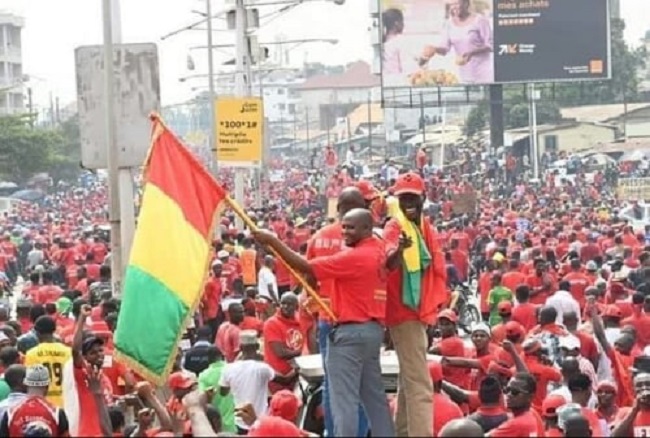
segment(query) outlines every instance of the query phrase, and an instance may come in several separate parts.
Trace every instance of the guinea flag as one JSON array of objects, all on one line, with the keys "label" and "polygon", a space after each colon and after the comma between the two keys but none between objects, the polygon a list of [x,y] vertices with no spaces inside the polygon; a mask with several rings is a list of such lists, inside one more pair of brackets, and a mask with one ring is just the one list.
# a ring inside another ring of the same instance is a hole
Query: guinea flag
[{"label": "guinea flag", "polygon": [[152,145],[145,163],[144,176],[145,185],[137,227],[123,284],[121,307],[114,336],[115,351],[114,357],[150,381],[162,386],[169,374],[176,356],[178,343],[202,296],[209,266],[214,222],[220,207],[228,197],[226,192],[162,122],[158,116],[152,116]]}]

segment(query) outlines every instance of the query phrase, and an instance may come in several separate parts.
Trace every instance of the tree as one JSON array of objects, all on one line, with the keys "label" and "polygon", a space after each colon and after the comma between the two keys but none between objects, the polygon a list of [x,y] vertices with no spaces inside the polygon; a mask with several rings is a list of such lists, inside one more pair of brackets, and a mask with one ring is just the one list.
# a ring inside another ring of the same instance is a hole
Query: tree
[{"label": "tree", "polygon": [[483,130],[486,126],[488,121],[488,106],[486,101],[481,101],[478,105],[472,108],[468,114],[463,129],[466,136],[470,137],[478,133]]},{"label": "tree", "polygon": [[[520,103],[509,104],[504,107],[504,124],[506,128],[515,128],[524,127],[529,125],[529,106],[527,102],[518,102]],[[561,119],[561,114],[558,106],[551,102],[542,102],[544,101],[536,103],[536,112],[537,124],[551,124],[558,123]]]},{"label": "tree", "polygon": [[78,129],[78,123],[73,119],[56,128],[31,127],[31,117],[24,115],[0,117],[0,176],[19,183],[24,182],[36,173],[45,172],[49,173],[55,180],[64,179],[70,180],[75,178],[79,170],[79,159],[80,151]]}]

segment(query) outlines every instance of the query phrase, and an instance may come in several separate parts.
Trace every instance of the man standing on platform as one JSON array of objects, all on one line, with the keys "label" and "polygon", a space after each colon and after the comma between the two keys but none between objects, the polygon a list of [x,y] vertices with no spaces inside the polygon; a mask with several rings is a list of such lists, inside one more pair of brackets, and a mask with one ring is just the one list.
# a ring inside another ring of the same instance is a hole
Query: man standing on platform
[{"label": "man standing on platform", "polygon": [[[388,265],[391,270],[388,275],[386,324],[389,328],[400,365],[398,400],[396,418],[396,436],[433,437],[433,391],[427,365],[427,326],[435,323],[438,312],[447,301],[445,259],[439,247],[434,229],[422,215],[425,193],[425,183],[418,174],[411,172],[399,176],[393,188],[393,193],[398,199],[399,209],[395,209],[395,215],[385,226],[383,236],[389,249]],[[409,243],[400,246],[400,240]]]},{"label": "man standing on platform", "polygon": [[[334,427],[334,437],[358,436],[358,405],[362,404],[368,418],[373,436],[391,437],[395,435],[381,374],[380,353],[384,335],[383,319],[386,312],[386,247],[382,240],[373,235],[373,221],[371,213],[365,209],[353,209],[341,218],[342,233],[346,248],[330,256],[318,257],[309,261],[294,252],[275,236],[267,231],[253,231],[253,236],[261,243],[272,247],[287,264],[310,279],[321,282],[328,280],[334,281],[331,298],[332,310],[336,320],[329,335],[326,362],[329,375],[330,396]],[[430,379],[427,386],[432,387]]]},{"label": "man standing on platform", "polygon": [[[309,260],[319,257],[330,256],[340,252],[345,248],[342,231],[341,219],[347,212],[356,208],[365,208],[366,202],[361,191],[355,187],[349,187],[342,190],[337,201],[337,212],[340,219],[336,222],[326,226],[317,231],[309,241],[306,255]],[[318,325],[318,339],[319,349],[323,362],[324,376],[322,398],[325,425],[327,436],[334,436],[334,427],[329,395],[329,386],[326,359],[329,335],[332,328],[332,321],[324,312],[320,311]],[[334,280],[324,280],[319,283],[319,295],[329,303],[334,286]],[[359,430],[357,436],[366,436],[368,431],[367,420],[362,407],[359,405]]]}]

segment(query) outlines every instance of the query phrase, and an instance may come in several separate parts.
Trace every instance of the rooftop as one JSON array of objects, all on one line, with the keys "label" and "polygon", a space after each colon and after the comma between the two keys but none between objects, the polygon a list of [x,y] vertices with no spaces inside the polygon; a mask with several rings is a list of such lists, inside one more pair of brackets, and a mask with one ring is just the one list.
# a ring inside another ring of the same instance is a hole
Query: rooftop
[{"label": "rooftop", "polygon": [[[622,104],[595,105],[591,105],[575,107],[570,107],[561,109],[561,114],[564,119],[572,119],[583,122],[605,122],[619,118],[626,112],[625,105],[621,103]],[[650,108],[650,103],[631,103],[627,105],[627,112],[628,114],[632,112],[648,108]]]},{"label": "rooftop", "polygon": [[0,11],[0,25],[12,25],[18,27],[24,27],[25,23],[24,18],[14,14],[4,11]]},{"label": "rooftop", "polygon": [[380,85],[380,78],[372,73],[370,65],[362,61],[358,61],[348,65],[345,71],[339,74],[325,75],[317,75],[310,78],[296,88],[300,90],[331,89],[356,88],[372,88]]}]

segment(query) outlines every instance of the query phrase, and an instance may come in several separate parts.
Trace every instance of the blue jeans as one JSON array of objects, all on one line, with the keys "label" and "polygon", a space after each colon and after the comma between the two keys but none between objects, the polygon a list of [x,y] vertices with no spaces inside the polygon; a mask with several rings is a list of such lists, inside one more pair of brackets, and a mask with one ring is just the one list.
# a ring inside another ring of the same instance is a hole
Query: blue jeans
[{"label": "blue jeans", "polygon": [[[323,363],[324,375],[322,391],[322,405],[323,407],[326,436],[330,437],[334,437],[334,426],[330,404],[330,397],[329,384],[327,376],[327,369],[326,358],[328,349],[329,335],[333,325],[324,321],[319,321],[318,330],[318,336],[319,348]],[[368,421],[362,405],[359,405],[358,412],[359,420],[357,437],[366,437],[368,434]]]}]

